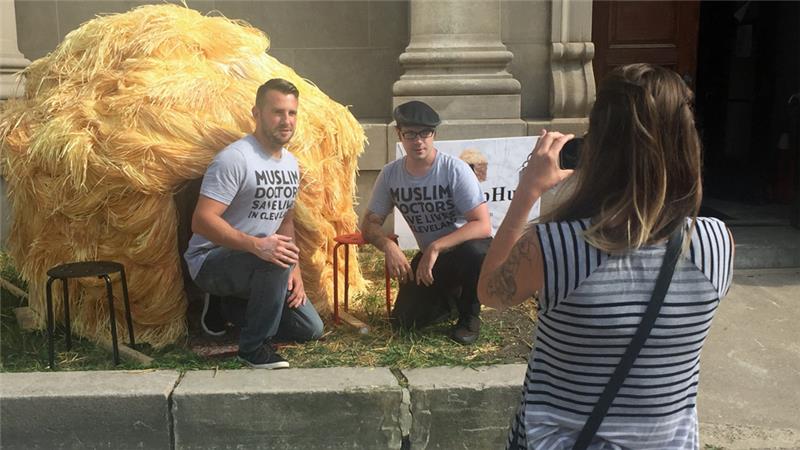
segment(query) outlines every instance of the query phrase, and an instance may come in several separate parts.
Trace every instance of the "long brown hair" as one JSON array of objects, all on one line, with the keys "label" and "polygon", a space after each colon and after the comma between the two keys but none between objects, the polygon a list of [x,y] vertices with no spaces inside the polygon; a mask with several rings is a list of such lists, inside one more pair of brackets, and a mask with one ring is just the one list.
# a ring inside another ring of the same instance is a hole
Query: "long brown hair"
[{"label": "long brown hair", "polygon": [[696,219],[702,196],[701,173],[701,148],[691,108],[692,92],[677,74],[661,67],[647,64],[634,64],[616,68],[602,82],[590,114],[589,129],[577,169],[571,181],[573,188],[565,201],[541,221],[571,220],[590,217],[593,221],[585,234],[586,240],[595,247],[615,254],[665,239],[687,216]]}]

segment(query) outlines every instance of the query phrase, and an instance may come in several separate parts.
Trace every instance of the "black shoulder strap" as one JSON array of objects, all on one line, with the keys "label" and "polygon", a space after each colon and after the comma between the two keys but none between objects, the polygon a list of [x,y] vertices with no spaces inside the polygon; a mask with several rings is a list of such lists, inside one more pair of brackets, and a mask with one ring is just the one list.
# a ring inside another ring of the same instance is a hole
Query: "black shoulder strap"
[{"label": "black shoulder strap", "polygon": [[684,224],[683,223],[670,235],[665,254],[656,282],[652,296],[641,322],[635,334],[610,379],[576,441],[573,450],[583,450],[587,449],[600,426],[612,402],[622,385],[647,338],[656,320],[673,275],[675,267],[680,255],[684,233]]}]

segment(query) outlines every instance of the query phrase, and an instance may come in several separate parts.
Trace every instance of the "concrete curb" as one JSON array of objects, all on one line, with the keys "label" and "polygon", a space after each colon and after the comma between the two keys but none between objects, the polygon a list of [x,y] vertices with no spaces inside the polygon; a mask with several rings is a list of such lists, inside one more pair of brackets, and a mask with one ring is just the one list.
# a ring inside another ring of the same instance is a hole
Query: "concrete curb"
[{"label": "concrete curb", "polygon": [[105,448],[116,449],[141,448],[170,448],[172,444],[169,398],[180,376],[177,371],[141,371],[137,372],[97,371],[93,372],[0,373],[0,446],[5,449]]},{"label": "concrete curb", "polygon": [[[168,370],[118,372],[0,373],[0,446],[5,449],[55,448],[240,449],[318,449],[327,448],[420,449],[435,448],[484,449],[503,448],[510,419],[518,405],[526,364],[517,364],[475,368],[442,367],[399,371],[377,368],[292,369],[277,371],[248,370],[179,372]],[[726,450],[761,448],[800,449],[800,429],[701,422],[701,445],[721,446]]]},{"label": "concrete curb", "polygon": [[510,422],[518,406],[527,364],[512,364],[478,368],[442,367],[407,370],[403,372],[407,379],[411,402],[412,422],[410,437],[411,448],[446,448],[487,449],[504,448]]},{"label": "concrete curb", "polygon": [[736,243],[734,266],[735,270],[742,269],[777,268],[793,268],[800,267],[800,230],[787,226],[736,226],[731,229]]},{"label": "concrete curb", "polygon": [[407,375],[381,368],[292,369],[276,371],[246,370],[188,372],[182,376],[175,371],[16,373],[0,373],[0,443],[3,448],[160,448],[167,449],[266,448],[279,449],[348,448],[388,449],[427,448],[502,448],[509,421],[517,405],[525,364],[470,369],[449,367],[408,370]]},{"label": "concrete curb", "polygon": [[402,440],[399,417],[402,396],[400,384],[387,368],[333,368],[329,369],[293,369],[274,371],[239,370],[227,371],[203,371],[187,373],[173,393],[172,411],[175,428],[175,447],[183,449],[236,448],[272,449],[291,448],[377,448],[400,449]]}]

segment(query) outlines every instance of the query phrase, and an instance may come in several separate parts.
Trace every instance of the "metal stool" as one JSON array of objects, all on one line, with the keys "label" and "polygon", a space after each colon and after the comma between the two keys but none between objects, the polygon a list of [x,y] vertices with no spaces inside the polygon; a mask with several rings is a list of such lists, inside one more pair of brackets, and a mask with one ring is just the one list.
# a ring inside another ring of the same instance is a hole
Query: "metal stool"
[{"label": "metal stool", "polygon": [[[349,249],[350,245],[355,245],[360,246],[367,243],[360,232],[353,233],[336,236],[334,239],[336,243],[333,249],[333,276],[334,300],[333,304],[334,308],[333,314],[336,325],[340,323],[338,303],[338,250],[340,246],[345,245],[344,278],[345,276],[344,295],[344,312],[349,311]],[[387,315],[391,314],[391,294],[390,277],[387,264],[384,260],[385,278],[386,300]],[[397,243],[397,235],[391,233],[388,237]]]},{"label": "metal stool", "polygon": [[71,334],[69,306],[68,280],[72,278],[97,277],[105,280],[109,308],[111,333],[112,337],[114,365],[119,365],[119,354],[113,298],[113,291],[109,274],[119,272],[121,277],[124,303],[131,346],[135,346],[134,334],[129,302],[127,285],[124,267],[122,264],[110,261],[88,261],[63,264],[47,270],[48,280],[46,288],[47,316],[47,326],[49,350],[49,362],[52,371],[55,367],[54,360],[54,314],[52,298],[52,284],[56,279],[61,280],[63,289],[64,319],[66,330],[66,336],[65,340],[67,350],[71,349]]}]

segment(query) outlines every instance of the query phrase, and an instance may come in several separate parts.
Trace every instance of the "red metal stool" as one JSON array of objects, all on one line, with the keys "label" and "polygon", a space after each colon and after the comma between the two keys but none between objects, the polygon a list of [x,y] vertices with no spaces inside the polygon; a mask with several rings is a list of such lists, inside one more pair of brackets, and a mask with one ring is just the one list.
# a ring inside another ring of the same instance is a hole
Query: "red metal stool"
[{"label": "red metal stool", "polygon": [[[345,245],[344,276],[345,281],[344,288],[344,311],[349,312],[349,251],[350,245],[354,245],[361,246],[367,243],[360,232],[353,233],[336,236],[333,240],[337,242],[333,249],[333,284],[334,294],[333,309],[334,320],[336,324],[340,324],[338,294],[338,252],[339,247]],[[390,277],[388,267],[384,261],[385,278],[386,300],[387,316],[391,311],[391,292]],[[391,233],[388,237],[397,243],[397,235]]]}]

